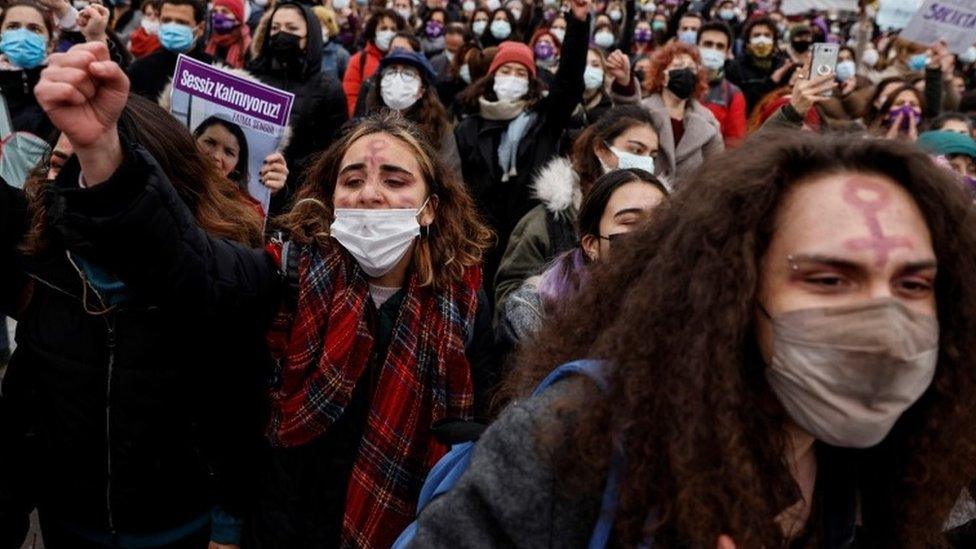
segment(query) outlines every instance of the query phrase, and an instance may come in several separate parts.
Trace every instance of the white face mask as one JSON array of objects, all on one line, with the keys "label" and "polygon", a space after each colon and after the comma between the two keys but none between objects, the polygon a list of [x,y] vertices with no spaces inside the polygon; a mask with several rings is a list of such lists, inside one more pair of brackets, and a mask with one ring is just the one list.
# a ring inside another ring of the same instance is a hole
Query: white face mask
[{"label": "white face mask", "polygon": [[468,0],[462,3],[462,10],[465,12],[473,12],[476,8],[476,3],[470,0]]},{"label": "white face mask", "polygon": [[623,15],[621,11],[617,10],[613,10],[609,12],[609,17],[610,17],[612,21],[616,22],[621,20]]},{"label": "white face mask", "polygon": [[472,79],[471,76],[469,64],[465,64],[460,67],[459,72],[460,77],[466,84],[470,84]]},{"label": "white face mask", "polygon": [[151,21],[143,17],[140,22],[141,26],[146,33],[150,35],[157,35],[159,27],[159,21],[157,20]]},{"label": "white face mask", "polygon": [[517,76],[496,76],[494,80],[493,89],[495,93],[500,101],[513,102],[522,98],[528,92],[528,80]]},{"label": "white face mask", "polygon": [[488,25],[487,21],[483,20],[478,20],[480,21],[475,21],[472,25],[472,30],[477,36],[481,36],[484,32]]},{"label": "white face mask", "polygon": [[349,8],[350,4],[350,0],[333,0],[332,4],[334,9],[339,10],[343,10]]},{"label": "white face mask", "polygon": [[381,51],[387,51],[390,47],[392,40],[395,36],[395,31],[389,30],[384,30],[376,32],[374,43]]},{"label": "white face mask", "polygon": [[[650,156],[639,155],[614,147],[608,145],[609,150],[618,158],[618,166],[614,169],[640,169],[654,175],[654,159]],[[605,171],[612,171],[605,167]]]},{"label": "white face mask", "polygon": [[421,83],[419,78],[414,76],[401,73],[390,72],[382,76],[380,84],[381,88],[381,95],[384,102],[387,106],[395,110],[405,110],[413,106],[419,98],[420,94]]},{"label": "white face mask", "polygon": [[594,43],[602,48],[606,49],[611,47],[614,42],[614,36],[612,32],[606,31],[598,31],[594,36]]},{"label": "white face mask", "polygon": [[374,278],[380,277],[391,271],[405,255],[416,237],[420,235],[420,227],[417,217],[427,205],[427,200],[419,210],[407,209],[335,209],[335,219],[330,228],[330,233],[353,257],[368,276]]},{"label": "white face mask", "polygon": [[515,19],[517,20],[521,19],[522,13],[522,8],[520,7],[514,7],[514,6],[509,8],[509,10]]},{"label": "white face mask", "polygon": [[401,8],[395,10],[397,14],[399,14],[404,20],[408,20],[411,16],[412,15],[412,11],[408,8]]},{"label": "white face mask", "polygon": [[496,20],[491,23],[490,28],[493,37],[499,40],[507,39],[511,33],[511,26],[509,22],[502,20]]},{"label": "white face mask", "polygon": [[588,91],[592,91],[602,87],[604,83],[604,72],[602,68],[597,67],[587,66],[584,71],[583,77],[585,89]]},{"label": "white face mask", "polygon": [[493,12],[502,6],[500,0],[487,0],[486,7],[487,7],[489,11]]},{"label": "white face mask", "polygon": [[873,49],[868,49],[863,52],[861,61],[865,66],[870,68],[875,66],[879,60],[879,55],[877,50]]},{"label": "white face mask", "polygon": [[550,29],[550,33],[558,39],[562,43],[565,39],[566,30],[562,28],[553,28],[555,29]]}]

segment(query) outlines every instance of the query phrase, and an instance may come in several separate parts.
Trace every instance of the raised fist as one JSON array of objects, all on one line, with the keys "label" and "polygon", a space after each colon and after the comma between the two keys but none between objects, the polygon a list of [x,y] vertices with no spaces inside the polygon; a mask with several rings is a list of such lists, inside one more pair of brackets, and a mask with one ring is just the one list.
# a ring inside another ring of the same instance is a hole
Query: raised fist
[{"label": "raised fist", "polygon": [[35,97],[54,125],[63,132],[76,150],[89,148],[104,140],[107,134],[115,135],[117,131],[116,123],[126,103],[129,89],[129,80],[118,65],[110,60],[106,44],[102,42],[90,42],[76,45],[66,52],[51,55],[38,83],[35,88]]}]

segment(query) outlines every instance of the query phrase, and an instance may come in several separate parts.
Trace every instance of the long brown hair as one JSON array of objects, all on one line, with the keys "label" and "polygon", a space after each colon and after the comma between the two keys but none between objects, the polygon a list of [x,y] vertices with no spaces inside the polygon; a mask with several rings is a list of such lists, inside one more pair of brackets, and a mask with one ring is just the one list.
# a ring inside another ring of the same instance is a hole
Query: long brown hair
[{"label": "long brown hair", "polygon": [[[210,160],[202,155],[188,130],[169,113],[150,100],[131,94],[118,122],[119,131],[149,152],[193,214],[199,226],[213,236],[223,238],[257,248],[263,244],[263,221],[254,209],[243,200],[236,185],[220,173]],[[35,254],[45,250],[48,240],[46,214],[52,183],[46,179],[46,170],[35,170],[25,185],[32,216],[32,224],[21,247],[25,253]]]},{"label": "long brown hair", "polygon": [[369,135],[384,133],[400,141],[410,149],[418,163],[429,194],[437,198],[436,218],[426,237],[420,238],[414,249],[413,264],[421,284],[439,288],[448,283],[460,281],[466,268],[480,264],[484,253],[491,244],[492,234],[478,213],[473,200],[451,170],[447,168],[417,127],[397,112],[384,109],[363,119],[340,138],[312,164],[305,174],[305,182],[297,194],[292,210],[276,219],[276,224],[289,233],[291,241],[301,244],[315,243],[323,247],[334,246],[328,231],[334,217],[333,197],[343,157],[348,149],[358,140]]},{"label": "long brown hair", "polygon": [[[962,489],[976,476],[976,434],[972,404],[976,399],[976,223],[972,204],[954,178],[909,144],[859,137],[825,137],[794,131],[786,134],[766,133],[710,161],[666,203],[658,208],[648,227],[614,251],[614,261],[595,266],[592,277],[572,305],[560,307],[532,344],[524,346],[510,383],[523,396],[556,366],[581,357],[608,359],[609,391],[585,387],[562,403],[574,412],[573,429],[540,431],[537,443],[553,451],[558,475],[564,482],[597,489],[604,480],[611,443],[623,448],[626,463],[617,516],[617,533],[623,546],[633,546],[652,533],[656,541],[680,539],[688,547],[711,547],[722,534],[730,535],[739,547],[778,547],[784,540],[774,517],[796,501],[796,486],[785,464],[784,412],[767,385],[754,327],[761,262],[775,229],[775,218],[786,195],[802,180],[839,171],[857,171],[887,176],[911,194],[928,224],[939,267],[935,287],[941,333],[936,377],[921,399],[908,409],[885,440],[875,448],[848,452],[857,461],[863,517],[882,547],[925,547],[944,545],[941,529]],[[657,523],[647,528],[648,511],[656,511]]]}]

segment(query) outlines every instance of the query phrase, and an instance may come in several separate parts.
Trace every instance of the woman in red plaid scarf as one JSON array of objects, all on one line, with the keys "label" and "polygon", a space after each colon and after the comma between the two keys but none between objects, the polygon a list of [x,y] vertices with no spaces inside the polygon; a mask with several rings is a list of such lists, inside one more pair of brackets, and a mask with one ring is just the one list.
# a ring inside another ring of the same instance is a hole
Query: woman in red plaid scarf
[{"label": "woman in red plaid scarf", "polygon": [[482,288],[481,259],[491,237],[464,187],[412,125],[395,114],[381,114],[365,120],[337,142],[311,167],[293,210],[279,220],[289,239],[277,249],[286,278],[286,294],[268,340],[278,365],[271,389],[272,414],[268,432],[274,451],[259,510],[249,530],[256,545],[266,547],[388,547],[413,516],[419,491],[428,470],[446,450],[432,433],[434,423],[478,417],[494,378],[488,303]]}]

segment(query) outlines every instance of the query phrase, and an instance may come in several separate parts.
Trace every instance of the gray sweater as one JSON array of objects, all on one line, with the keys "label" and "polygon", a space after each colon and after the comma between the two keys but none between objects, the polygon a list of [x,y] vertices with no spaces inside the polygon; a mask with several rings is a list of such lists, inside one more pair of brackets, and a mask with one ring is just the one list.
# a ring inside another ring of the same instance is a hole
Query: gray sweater
[{"label": "gray sweater", "polygon": [[535,439],[540,430],[571,429],[573,424],[570,418],[552,411],[553,402],[573,392],[583,390],[585,381],[575,378],[559,382],[541,395],[509,407],[485,432],[477,444],[470,467],[452,490],[430,503],[419,518],[418,530],[410,548],[479,548],[516,547],[520,548],[571,547],[586,547],[596,525],[600,504],[599,494],[587,496],[570,496],[559,488],[552,466],[552,451],[541,453]]}]

